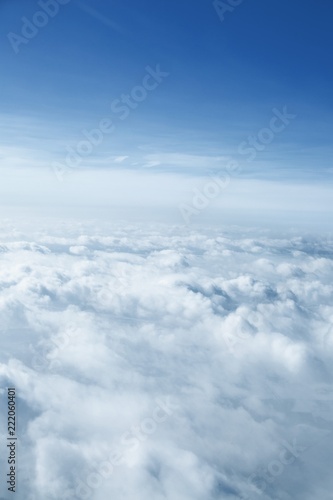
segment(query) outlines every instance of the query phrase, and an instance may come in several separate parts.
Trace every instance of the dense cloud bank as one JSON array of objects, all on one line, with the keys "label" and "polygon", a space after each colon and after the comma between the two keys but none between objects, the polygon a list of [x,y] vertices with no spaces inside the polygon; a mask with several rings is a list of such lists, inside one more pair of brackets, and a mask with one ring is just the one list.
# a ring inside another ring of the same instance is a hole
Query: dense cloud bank
[{"label": "dense cloud bank", "polygon": [[[45,224],[32,238],[8,225],[2,227],[0,276],[1,346],[0,362],[1,408],[6,408],[6,386],[16,386],[18,401],[19,434],[18,459],[19,467],[17,500],[104,499],[155,500],[206,500],[225,499],[330,500],[332,491],[333,365],[332,241],[317,237],[272,237],[262,231],[221,230],[203,231],[176,227],[102,226],[79,224]],[[1,447],[5,450],[5,413],[1,411]],[[4,475],[7,465],[2,461],[1,494],[7,498]]]}]

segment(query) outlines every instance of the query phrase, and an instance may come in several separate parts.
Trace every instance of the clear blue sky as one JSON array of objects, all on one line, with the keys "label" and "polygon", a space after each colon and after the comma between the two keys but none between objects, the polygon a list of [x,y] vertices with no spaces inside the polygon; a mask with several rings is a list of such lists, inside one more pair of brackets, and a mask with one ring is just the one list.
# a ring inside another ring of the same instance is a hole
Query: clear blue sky
[{"label": "clear blue sky", "polygon": [[[212,1],[196,0],[124,0],[120,2],[101,0],[73,0],[59,6],[59,11],[30,39],[16,39],[16,35],[22,36],[23,17],[32,20],[41,9],[35,0],[0,0],[1,28],[0,34],[2,141],[0,156],[3,166],[49,166],[53,160],[62,161],[68,147],[75,148],[82,138],[82,129],[93,129],[105,118],[113,119],[115,127],[81,164],[87,168],[113,168],[121,163],[122,168],[140,169],[144,166],[171,172],[201,174],[225,157],[235,157],[245,165],[242,176],[261,179],[287,179],[292,182],[330,182],[332,174],[332,103],[333,74],[332,61],[333,37],[332,25],[333,5],[332,0],[244,0],[231,11],[226,12],[222,21]],[[123,121],[111,108],[111,103],[141,84],[149,66],[154,69],[159,63],[161,71],[170,74],[141,102],[137,103]],[[264,147],[257,150],[254,161],[249,161],[250,153],[239,154],[239,146],[261,130],[269,125],[276,109],[282,111],[284,106],[295,118]]]}]

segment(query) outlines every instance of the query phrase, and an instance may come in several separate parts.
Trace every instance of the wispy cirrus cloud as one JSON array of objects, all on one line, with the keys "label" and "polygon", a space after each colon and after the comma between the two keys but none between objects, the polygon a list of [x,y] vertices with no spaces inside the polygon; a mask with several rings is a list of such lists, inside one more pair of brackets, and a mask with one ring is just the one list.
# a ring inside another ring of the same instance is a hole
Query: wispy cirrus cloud
[{"label": "wispy cirrus cloud", "polygon": [[83,11],[106,26],[110,28],[118,33],[124,35],[125,31],[120,25],[111,19],[107,16],[103,14],[98,10],[84,3],[79,0],[75,0],[75,4]]}]

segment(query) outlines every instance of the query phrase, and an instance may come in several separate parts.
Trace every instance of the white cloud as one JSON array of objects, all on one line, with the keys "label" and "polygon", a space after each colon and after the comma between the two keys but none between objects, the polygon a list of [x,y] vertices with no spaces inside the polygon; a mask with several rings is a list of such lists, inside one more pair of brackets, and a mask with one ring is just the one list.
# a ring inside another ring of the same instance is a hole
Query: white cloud
[{"label": "white cloud", "polygon": [[[43,164],[45,168],[6,168],[0,170],[1,177],[0,196],[2,201],[1,214],[5,216],[10,213],[30,210],[50,216],[100,218],[101,214],[106,218],[131,220],[135,222],[141,220],[182,224],[186,221],[189,225],[204,224],[244,224],[257,226],[263,224],[275,224],[277,228],[296,227],[314,230],[329,230],[332,210],[331,186],[322,184],[295,184],[285,181],[262,181],[232,175],[227,185],[215,183],[207,170],[207,175],[180,174],[157,168],[141,168],[144,164],[152,166],[154,160],[139,164],[134,170],[127,169],[127,159],[120,163],[115,163],[111,169],[95,168],[67,169],[62,182],[58,179],[46,160]],[[220,174],[222,179],[224,174],[221,166]],[[213,199],[208,193],[213,189]],[[17,200],[14,208],[13,199]],[[213,162],[209,168],[213,169]],[[184,220],[184,211],[187,215]]]},{"label": "white cloud", "polygon": [[[2,224],[0,283],[1,344],[0,365],[1,386],[17,387],[20,439],[18,500],[58,500],[62,498],[100,500],[110,498],[147,499],[264,499],[327,500],[332,489],[331,468],[332,396],[333,319],[332,290],[333,264],[330,240],[317,237],[274,237],[259,230],[245,234],[235,229],[203,231],[180,227],[107,225],[100,221],[98,229],[88,222],[58,222],[54,219],[41,221],[33,234],[22,225]],[[3,409],[7,393],[1,391]],[[5,429],[3,411],[0,429]]]}]

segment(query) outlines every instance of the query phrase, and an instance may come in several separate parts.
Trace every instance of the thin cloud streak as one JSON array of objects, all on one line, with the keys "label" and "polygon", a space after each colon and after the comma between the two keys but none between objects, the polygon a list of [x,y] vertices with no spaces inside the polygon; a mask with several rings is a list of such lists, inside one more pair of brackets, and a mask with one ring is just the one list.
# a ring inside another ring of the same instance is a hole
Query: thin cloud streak
[{"label": "thin cloud streak", "polygon": [[103,15],[95,9],[86,5],[85,5],[78,1],[76,1],[77,6],[82,10],[91,16],[105,25],[111,28],[115,31],[122,35],[124,34],[124,30],[116,23],[105,16]]}]

